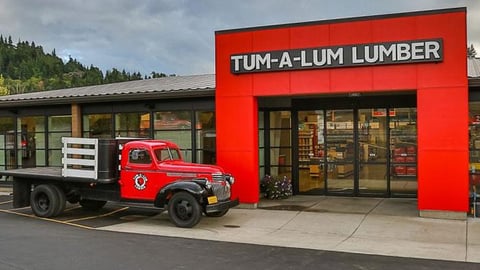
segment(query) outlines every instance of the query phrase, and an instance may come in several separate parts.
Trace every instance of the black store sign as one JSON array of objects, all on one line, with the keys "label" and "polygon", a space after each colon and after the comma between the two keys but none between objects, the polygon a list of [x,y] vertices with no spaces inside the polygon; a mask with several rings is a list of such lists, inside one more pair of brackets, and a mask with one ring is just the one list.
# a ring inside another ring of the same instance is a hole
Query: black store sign
[{"label": "black store sign", "polygon": [[443,39],[416,40],[352,45],[323,47],[299,49],[261,52],[231,55],[230,60],[231,72],[235,74],[258,72],[279,71],[310,69],[363,66],[394,64],[432,62],[439,62],[443,61]]}]

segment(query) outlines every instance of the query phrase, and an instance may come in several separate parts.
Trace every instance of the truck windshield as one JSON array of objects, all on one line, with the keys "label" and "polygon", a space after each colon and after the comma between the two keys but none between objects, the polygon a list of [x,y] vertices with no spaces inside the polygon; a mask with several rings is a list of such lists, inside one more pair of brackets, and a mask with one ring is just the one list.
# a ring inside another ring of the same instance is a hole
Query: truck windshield
[{"label": "truck windshield", "polygon": [[178,149],[162,148],[160,149],[155,149],[154,152],[156,157],[158,161],[173,160],[181,160],[181,157],[179,152]]}]

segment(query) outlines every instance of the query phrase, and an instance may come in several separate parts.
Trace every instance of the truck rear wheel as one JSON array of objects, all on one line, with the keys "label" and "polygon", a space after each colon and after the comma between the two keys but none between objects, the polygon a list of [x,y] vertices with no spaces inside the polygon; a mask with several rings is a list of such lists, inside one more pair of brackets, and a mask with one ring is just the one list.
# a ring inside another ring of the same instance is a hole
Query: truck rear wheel
[{"label": "truck rear wheel", "polygon": [[107,202],[105,201],[95,200],[83,199],[79,201],[79,203],[84,209],[92,211],[96,211],[104,207]]},{"label": "truck rear wheel", "polygon": [[187,192],[182,191],[174,194],[168,203],[168,213],[171,221],[178,227],[187,228],[191,228],[195,226],[201,220],[202,212],[200,206],[195,197]]},{"label": "truck rear wheel", "polygon": [[55,185],[51,185],[51,186],[55,191],[57,193],[58,199],[58,203],[57,208],[53,216],[57,216],[61,214],[65,209],[66,205],[66,196],[62,189],[59,187]]},{"label": "truck rear wheel", "polygon": [[[32,192],[30,198],[31,209],[36,216],[49,218],[57,215],[62,207],[62,200],[61,196],[58,191],[56,186],[47,184],[43,184],[35,187]],[[63,200],[63,204],[65,204],[65,200]]]}]

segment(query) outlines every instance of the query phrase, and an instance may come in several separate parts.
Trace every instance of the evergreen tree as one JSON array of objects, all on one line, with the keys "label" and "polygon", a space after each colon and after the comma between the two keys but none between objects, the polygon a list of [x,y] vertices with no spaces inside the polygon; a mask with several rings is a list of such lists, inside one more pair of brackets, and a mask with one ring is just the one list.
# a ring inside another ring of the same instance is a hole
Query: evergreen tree
[{"label": "evergreen tree", "polygon": [[5,81],[2,75],[0,73],[0,96],[9,95],[9,91],[7,87],[5,85]]},{"label": "evergreen tree", "polygon": [[[23,41],[19,39],[17,43],[13,44],[12,37],[0,34],[0,76],[2,76],[2,82],[0,86],[0,94],[17,94],[38,91],[58,89],[119,82],[134,80],[140,80],[150,78],[146,74],[144,78],[140,72],[129,73],[123,68],[121,72],[116,67],[106,71],[105,76],[99,68],[92,65],[88,68],[70,55],[68,61],[64,62],[61,58],[57,56],[55,48],[50,54],[44,52],[43,48],[34,41]],[[163,73],[159,73],[152,71],[151,75],[155,78],[167,76]],[[6,87],[6,91],[1,87]]]}]

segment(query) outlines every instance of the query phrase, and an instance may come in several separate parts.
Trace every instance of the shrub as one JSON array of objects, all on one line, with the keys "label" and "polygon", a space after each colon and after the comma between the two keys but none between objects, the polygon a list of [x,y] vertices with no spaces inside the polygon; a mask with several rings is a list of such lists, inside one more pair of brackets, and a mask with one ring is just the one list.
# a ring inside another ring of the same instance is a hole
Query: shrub
[{"label": "shrub", "polygon": [[277,177],[268,175],[264,175],[266,176],[262,179],[261,186],[261,190],[263,193],[265,198],[272,199],[283,199],[287,198],[292,195],[292,187],[291,180],[284,176],[280,179]]}]

